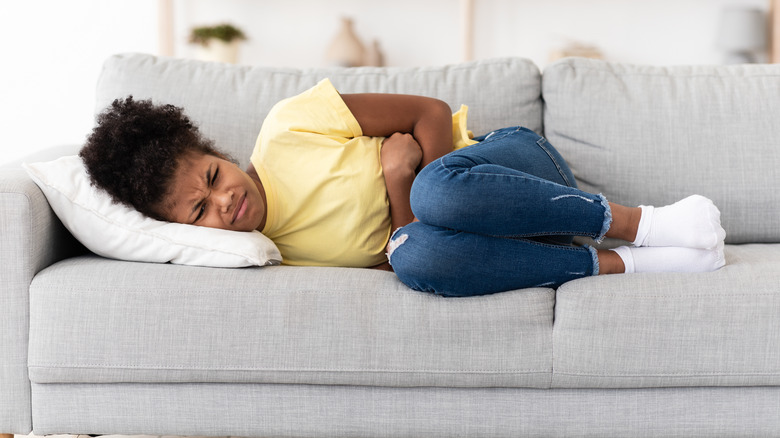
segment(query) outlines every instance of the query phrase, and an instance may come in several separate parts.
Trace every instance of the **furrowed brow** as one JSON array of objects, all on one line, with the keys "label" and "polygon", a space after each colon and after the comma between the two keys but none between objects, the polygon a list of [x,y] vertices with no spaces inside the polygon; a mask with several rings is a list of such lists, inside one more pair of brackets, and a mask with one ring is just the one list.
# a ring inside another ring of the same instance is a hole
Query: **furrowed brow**
[{"label": "furrowed brow", "polygon": [[[200,198],[194,202],[188,218],[192,223],[198,218],[192,219],[193,214],[197,212],[205,200],[205,198]],[[213,164],[210,164],[205,174],[205,186],[207,190],[209,189],[212,176],[212,170]]]}]

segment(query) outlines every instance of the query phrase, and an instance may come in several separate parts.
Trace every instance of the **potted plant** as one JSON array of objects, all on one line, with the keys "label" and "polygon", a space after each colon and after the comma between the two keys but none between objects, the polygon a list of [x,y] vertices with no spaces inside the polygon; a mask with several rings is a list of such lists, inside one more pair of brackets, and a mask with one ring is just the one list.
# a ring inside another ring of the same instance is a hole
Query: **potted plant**
[{"label": "potted plant", "polygon": [[247,39],[243,31],[232,25],[226,23],[213,26],[204,26],[196,27],[191,30],[189,42],[198,45],[198,58],[204,60],[221,62],[236,63],[238,56],[239,43]]}]

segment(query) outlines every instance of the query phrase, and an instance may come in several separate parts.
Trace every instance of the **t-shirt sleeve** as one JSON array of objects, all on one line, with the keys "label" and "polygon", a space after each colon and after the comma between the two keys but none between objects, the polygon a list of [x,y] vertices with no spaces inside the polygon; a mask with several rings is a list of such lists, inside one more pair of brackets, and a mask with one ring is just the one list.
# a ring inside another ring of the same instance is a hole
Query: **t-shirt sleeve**
[{"label": "t-shirt sleeve", "polygon": [[273,123],[275,132],[284,131],[310,133],[343,138],[355,138],[363,135],[361,127],[329,79],[323,79],[314,87],[296,96],[281,101],[272,109],[266,121]]}]

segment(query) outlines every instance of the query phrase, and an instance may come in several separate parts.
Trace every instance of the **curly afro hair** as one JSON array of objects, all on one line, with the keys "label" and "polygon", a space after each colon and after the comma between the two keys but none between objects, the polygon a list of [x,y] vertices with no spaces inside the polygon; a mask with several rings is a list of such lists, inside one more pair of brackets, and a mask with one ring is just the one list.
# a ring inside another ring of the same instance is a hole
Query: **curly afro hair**
[{"label": "curly afro hair", "polygon": [[212,141],[203,137],[197,128],[183,112],[182,108],[171,105],[154,105],[151,100],[134,100],[131,95],[124,99],[117,99],[97,117],[97,124],[79,154],[84,162],[93,185],[108,192],[114,201],[125,204],[152,218],[163,220],[161,206],[171,185],[180,160],[189,153],[197,153],[226,157],[214,148]]}]

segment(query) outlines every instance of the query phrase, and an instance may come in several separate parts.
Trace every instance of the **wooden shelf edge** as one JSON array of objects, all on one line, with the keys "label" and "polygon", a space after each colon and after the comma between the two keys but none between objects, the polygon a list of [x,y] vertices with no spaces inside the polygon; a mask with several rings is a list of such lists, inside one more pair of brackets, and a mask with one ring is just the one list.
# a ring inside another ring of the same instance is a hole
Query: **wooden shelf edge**
[{"label": "wooden shelf edge", "polygon": [[780,63],[780,0],[770,0],[769,17],[769,31],[770,35],[769,48],[769,59],[771,63]]}]

